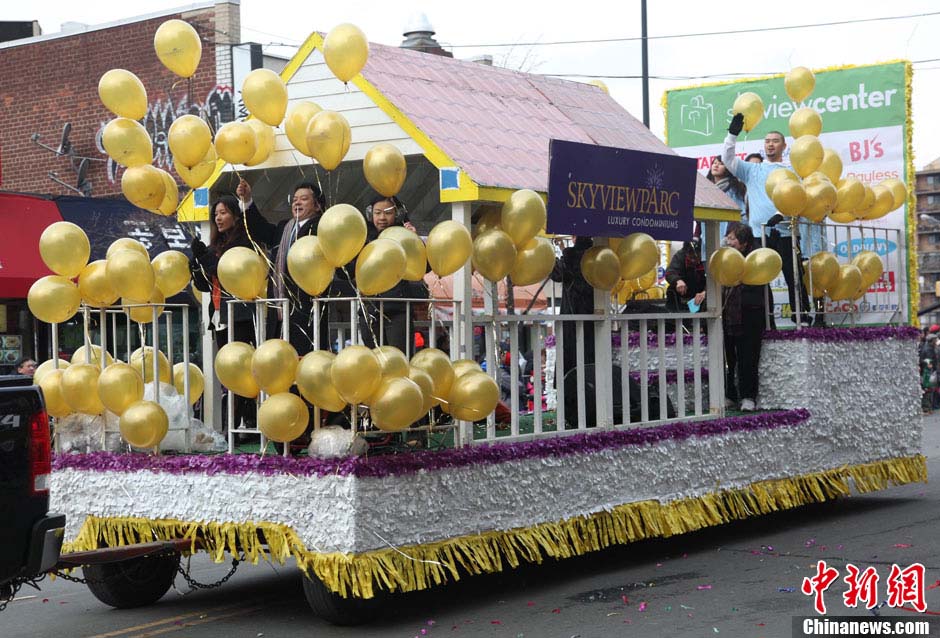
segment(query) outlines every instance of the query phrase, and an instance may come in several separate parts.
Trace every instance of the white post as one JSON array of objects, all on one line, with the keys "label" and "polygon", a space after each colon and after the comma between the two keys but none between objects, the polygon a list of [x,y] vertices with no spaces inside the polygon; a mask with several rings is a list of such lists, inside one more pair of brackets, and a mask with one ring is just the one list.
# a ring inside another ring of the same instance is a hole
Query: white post
[{"label": "white post", "polygon": [[[708,314],[717,313],[718,316],[707,318],[708,334],[708,358],[707,363],[709,371],[708,383],[709,389],[709,413],[724,415],[725,384],[723,332],[721,312],[722,305],[721,288],[715,278],[709,276],[706,281],[707,285],[706,294],[709,309]],[[709,248],[709,257],[720,246],[719,223],[715,221],[709,221],[704,223],[706,235],[706,244]],[[692,346],[697,349],[701,346],[697,341]]]},{"label": "white post", "polygon": [[[461,358],[473,359],[472,291],[472,273],[469,261],[453,275],[453,294],[455,299],[461,300],[459,310],[455,309],[454,320],[457,334],[451,335],[452,352],[458,352]],[[455,202],[451,204],[452,219],[458,222],[470,231],[472,226],[471,207],[470,202]],[[464,421],[459,421],[460,445],[471,444],[473,435],[472,423]],[[453,346],[458,343],[462,344],[462,349],[454,349]]]},{"label": "white post", "polygon": [[[202,294],[202,350],[203,374],[205,382],[203,400],[203,422],[218,432],[222,432],[221,411],[221,387],[214,374],[214,362],[216,351],[216,344],[213,332],[209,330],[212,307],[211,292]],[[208,238],[210,234],[210,221],[202,221],[200,225],[200,233],[203,238]],[[221,308],[219,322],[224,321]]]},{"label": "white post", "polygon": [[[609,427],[613,425],[613,398],[611,378],[612,372],[610,292],[594,289],[594,314],[603,317],[603,322],[594,322],[594,379],[596,391],[596,427]],[[594,238],[594,246],[607,246],[609,241],[605,238]],[[592,397],[583,397],[584,401],[589,401]]]}]

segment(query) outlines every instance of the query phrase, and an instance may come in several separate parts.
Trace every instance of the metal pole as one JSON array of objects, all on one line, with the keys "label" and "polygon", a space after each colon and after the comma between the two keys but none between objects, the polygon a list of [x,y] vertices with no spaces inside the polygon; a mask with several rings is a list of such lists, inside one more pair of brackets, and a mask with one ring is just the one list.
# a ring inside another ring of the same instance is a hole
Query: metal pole
[{"label": "metal pole", "polygon": [[649,81],[648,58],[647,8],[647,4],[646,0],[641,0],[641,49],[642,71],[642,89],[643,111],[643,123],[648,129],[650,124],[649,109]]}]

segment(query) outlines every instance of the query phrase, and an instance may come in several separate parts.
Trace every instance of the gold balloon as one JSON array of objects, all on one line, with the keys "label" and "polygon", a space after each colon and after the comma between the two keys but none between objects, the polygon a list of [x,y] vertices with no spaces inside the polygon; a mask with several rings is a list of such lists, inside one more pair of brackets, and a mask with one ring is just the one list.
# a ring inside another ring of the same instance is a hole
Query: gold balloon
[{"label": "gold balloon", "polygon": [[482,211],[474,227],[474,235],[477,236],[489,230],[494,229],[502,230],[501,223],[501,207],[481,207]]},{"label": "gold balloon", "polygon": [[216,132],[214,145],[218,157],[231,164],[243,164],[250,160],[254,157],[258,144],[254,129],[247,122],[233,121],[225,124]]},{"label": "gold balloon", "polygon": [[122,192],[127,200],[134,205],[145,210],[157,210],[163,202],[166,194],[166,183],[160,170],[148,164],[129,168],[124,171],[121,181]]},{"label": "gold balloon", "polygon": [[74,363],[63,371],[60,384],[63,398],[73,411],[88,414],[100,414],[104,412],[104,406],[98,396],[98,382],[99,370],[97,366],[83,363]]},{"label": "gold balloon", "polygon": [[609,95],[609,89],[607,85],[602,81],[598,79],[588,81],[588,84],[595,86],[601,90],[605,93]]},{"label": "gold balloon", "polygon": [[33,376],[33,381],[35,384],[39,384],[44,376],[53,370],[56,369],[62,370],[70,365],[69,361],[62,359],[58,359],[58,368],[55,368],[55,362],[53,359],[49,359],[40,364],[36,369]]},{"label": "gold balloon", "polygon": [[90,245],[87,235],[79,226],[69,222],[61,221],[52,224],[45,228],[40,237],[39,244],[40,255],[46,266],[56,274],[70,279],[79,275],[87,264],[90,253]]},{"label": "gold balloon", "polygon": [[807,107],[803,107],[796,110],[789,118],[789,128],[791,136],[795,139],[805,135],[817,136],[821,133],[822,127],[822,119],[818,112],[812,108]]},{"label": "gold balloon", "polygon": [[406,376],[384,379],[378,388],[370,404],[370,413],[373,423],[380,429],[384,431],[399,431],[406,428],[417,420],[424,414],[423,410],[425,399],[420,386],[414,381]]},{"label": "gold balloon", "polygon": [[658,287],[654,286],[649,288],[644,291],[648,299],[654,300],[663,299],[665,298],[665,289],[662,287]]},{"label": "gold balloon", "polygon": [[865,196],[865,189],[861,182],[852,176],[838,181],[837,190],[837,201],[834,209],[836,213],[850,213],[858,208]]},{"label": "gold balloon", "polygon": [[255,152],[250,159],[243,163],[247,166],[257,166],[267,161],[270,157],[274,150],[275,144],[275,133],[273,128],[269,125],[258,119],[251,119],[246,122],[253,130],[255,134],[256,146]]},{"label": "gold balloon", "polygon": [[499,399],[499,388],[495,381],[484,372],[470,372],[454,380],[454,385],[448,397],[448,408],[450,412],[457,420],[476,421],[486,418],[497,406]]},{"label": "gold balloon", "polygon": [[312,296],[320,295],[328,287],[332,280],[335,272],[335,267],[327,261],[321,247],[320,239],[315,235],[306,235],[296,240],[289,248],[287,259],[288,272],[295,283],[308,294]]},{"label": "gold balloon", "polygon": [[338,204],[331,207],[324,212],[319,222],[317,232],[320,239],[320,247],[326,260],[335,267],[343,267],[356,256],[364,246],[367,235],[367,225],[364,217],[359,210],[348,204]]},{"label": "gold balloon", "polygon": [[478,235],[473,244],[473,250],[471,258],[473,267],[489,281],[498,281],[504,278],[514,266],[516,257],[516,248],[511,237],[503,231],[494,229]]},{"label": "gold balloon", "polygon": [[[189,392],[188,401],[190,405],[195,404],[202,395],[204,391],[205,382],[203,373],[199,367],[190,362],[188,366],[189,374]],[[173,366],[173,384],[180,396],[185,396],[185,376],[186,366],[184,362],[179,362]]]},{"label": "gold balloon", "polygon": [[782,260],[779,254],[775,250],[768,248],[757,248],[747,255],[745,259],[745,267],[742,284],[760,286],[771,283],[781,272],[782,266]]},{"label": "gold balloon", "polygon": [[635,279],[646,273],[657,265],[660,255],[659,250],[653,238],[646,233],[634,233],[625,237],[616,250],[620,265],[620,276],[625,279]]},{"label": "gold balloon", "polygon": [[339,352],[333,362],[330,373],[333,384],[340,396],[349,404],[357,404],[362,403],[372,396],[378,387],[382,377],[382,370],[379,362],[374,353],[367,346],[353,345],[345,348]]},{"label": "gold balloon", "polygon": [[879,255],[872,251],[866,251],[859,252],[852,260],[851,263],[859,268],[862,276],[862,286],[866,291],[876,282],[880,279],[884,271],[884,265]]},{"label": "gold balloon", "polygon": [[784,85],[786,92],[791,99],[798,103],[802,101],[811,94],[815,86],[815,78],[811,70],[801,66],[792,68],[786,75],[784,81]]},{"label": "gold balloon", "polygon": [[820,171],[828,177],[833,184],[837,184],[840,180],[843,169],[843,162],[837,151],[825,147],[822,161],[818,169]]},{"label": "gold balloon", "polygon": [[218,158],[215,147],[210,145],[209,149],[201,161],[194,166],[190,167],[183,165],[174,158],[174,168],[183,181],[192,188],[198,188],[203,186],[210,178],[215,170]]},{"label": "gold balloon", "polygon": [[509,274],[514,286],[525,286],[541,282],[549,276],[555,264],[555,254],[553,245],[549,239],[542,237],[536,237],[521,247],[517,248],[516,256],[513,267]]},{"label": "gold balloon", "polygon": [[409,363],[403,352],[395,346],[384,345],[374,348],[372,351],[376,357],[381,369],[381,374],[383,378],[399,377],[406,377],[409,373]]},{"label": "gold balloon", "polygon": [[807,202],[805,207],[801,215],[813,222],[821,222],[826,216],[830,212],[834,209],[837,201],[837,192],[832,183],[827,180],[825,181],[816,181],[805,187]]},{"label": "gold balloon", "polygon": [[136,75],[129,71],[122,69],[112,69],[102,75],[98,84],[98,91],[99,97],[106,108],[119,117],[127,118],[131,120],[140,120],[147,114],[148,106],[147,93],[143,84]]},{"label": "gold balloon", "polygon": [[365,245],[359,254],[355,265],[356,285],[362,295],[373,296],[388,291],[400,282],[406,267],[406,253],[400,244],[390,239],[379,238]]},{"label": "gold balloon", "polygon": [[169,427],[169,420],[164,408],[155,402],[142,400],[134,403],[126,408],[120,418],[119,425],[122,436],[130,445],[136,448],[152,448],[157,447],[166,435]]},{"label": "gold balloon", "polygon": [[407,173],[407,167],[405,157],[397,147],[388,143],[380,143],[375,145],[366,153],[363,164],[363,170],[367,181],[381,196],[390,197],[399,193],[405,181]]},{"label": "gold balloon", "polygon": [[816,136],[809,135],[805,135],[796,139],[791,149],[790,158],[793,169],[799,176],[804,178],[819,168],[823,160],[824,154],[824,149]]},{"label": "gold balloon", "polygon": [[228,343],[218,350],[214,364],[214,369],[221,384],[239,396],[255,398],[261,390],[251,372],[254,349],[250,344],[235,341]]},{"label": "gold balloon", "polygon": [[452,387],[455,378],[455,374],[449,355],[436,348],[426,348],[415,353],[411,360],[411,366],[425,372],[432,378],[434,385],[434,397],[438,402],[446,399]]},{"label": "gold balloon", "polygon": [[126,168],[148,165],[152,162],[152,141],[146,130],[139,122],[131,119],[119,117],[108,122],[102,133],[102,144],[107,154],[117,163]]},{"label": "gold balloon", "polygon": [[[145,347],[136,349],[131,355],[129,364],[142,373],[145,383],[149,383],[153,381],[154,377],[153,360],[153,349],[150,345]],[[158,350],[157,365],[158,363],[158,378],[161,383],[172,383],[172,370],[166,355],[160,350]]]},{"label": "gold balloon", "polygon": [[283,392],[287,392],[294,383],[299,358],[296,349],[287,341],[280,339],[268,339],[255,349],[251,361],[251,372],[259,387],[267,393],[272,395]]},{"label": "gold balloon", "polygon": [[802,213],[807,203],[807,195],[805,189],[801,183],[789,180],[781,180],[776,185],[773,192],[772,200],[777,211],[784,215],[794,217]]},{"label": "gold balloon", "polygon": [[465,265],[467,260],[472,254],[473,243],[469,231],[461,224],[454,220],[446,220],[435,225],[430,232],[427,239],[427,251],[428,261],[433,271],[441,277],[449,275],[455,272]]},{"label": "gold balloon", "polygon": [[153,268],[148,257],[129,249],[125,249],[114,252],[107,258],[106,269],[107,278],[115,292],[122,297],[144,303],[150,299],[155,286],[155,278]]},{"label": "gold balloon", "polygon": [[[83,345],[75,350],[71,357],[71,363],[75,364],[80,363],[88,363],[101,369],[101,358],[102,352],[100,346],[92,344],[88,347]],[[105,349],[104,354],[105,357],[104,362],[105,367],[111,366],[114,362],[112,355]]]},{"label": "gold balloon", "polygon": [[840,266],[837,259],[832,253],[823,251],[815,253],[809,260],[807,271],[811,276],[812,285],[816,288],[827,289],[834,285],[838,281],[840,270]]},{"label": "gold balloon", "polygon": [[308,353],[301,359],[297,369],[296,384],[301,396],[316,407],[336,413],[346,407],[347,403],[339,394],[333,384],[331,376],[331,369],[335,356],[332,352],[324,350],[316,350]]},{"label": "gold balloon", "polygon": [[351,142],[351,129],[349,123],[342,114],[332,111],[320,111],[311,118],[307,128],[306,139],[307,146],[311,156],[315,159],[327,170],[332,170],[339,166],[349,149]]},{"label": "gold balloon", "polygon": [[858,219],[864,219],[866,215],[873,206],[875,201],[875,197],[874,192],[871,187],[866,183],[862,182],[864,193],[862,201],[858,205],[854,212],[854,217]]},{"label": "gold balloon", "polygon": [[287,443],[301,436],[307,428],[310,416],[307,406],[301,398],[289,392],[281,392],[270,396],[262,403],[258,411],[258,426],[264,436],[273,441]]},{"label": "gold balloon", "polygon": [[842,264],[840,267],[840,274],[835,284],[831,287],[827,289],[829,296],[834,301],[851,299],[856,293],[862,285],[862,274],[858,267],[852,264]]},{"label": "gold balloon", "polygon": [[425,414],[440,402],[434,400],[434,387],[432,377],[426,372],[412,366],[409,369],[408,377],[418,385],[421,390],[424,401],[422,406],[421,413]]},{"label": "gold balloon", "polygon": [[268,265],[263,257],[248,247],[234,247],[224,252],[218,261],[218,279],[222,286],[230,293],[239,299],[250,300],[265,296],[267,281]]},{"label": "gold balloon", "polygon": [[192,26],[186,22],[176,19],[172,19],[164,22],[159,26],[154,36],[154,47],[157,57],[164,66],[174,73],[184,78],[190,78],[195,72],[201,59],[202,45],[198,34]]},{"label": "gold balloon", "polygon": [[647,273],[635,280],[635,289],[641,291],[645,291],[651,288],[655,285],[658,278],[658,273],[656,268],[653,268]]},{"label": "gold balloon", "polygon": [[280,126],[287,108],[288,96],[286,85],[279,75],[270,69],[260,68],[252,71],[246,76],[242,86],[242,97],[246,108],[253,116],[268,125],[274,127]]},{"label": "gold balloon", "polygon": [[507,233],[516,246],[520,247],[526,244],[540,232],[546,225],[547,216],[545,203],[540,195],[531,189],[522,189],[514,192],[503,205],[501,213],[501,226],[503,231]]},{"label": "gold balloon", "polygon": [[150,256],[146,247],[138,241],[129,237],[121,237],[110,244],[106,254],[106,259],[109,259],[115,253],[121,250],[131,250],[139,253],[149,260],[150,260]]},{"label": "gold balloon", "polygon": [[857,216],[862,219],[869,220],[878,219],[886,215],[890,211],[893,204],[893,196],[890,190],[881,184],[878,184],[871,187],[874,199],[871,207],[864,211],[858,211]]},{"label": "gold balloon", "polygon": [[746,92],[739,95],[735,100],[732,107],[732,112],[736,114],[740,113],[744,115],[744,130],[749,132],[760,122],[763,117],[764,106],[762,100],[756,93],[750,92]]},{"label": "gold balloon", "polygon": [[119,416],[132,404],[142,400],[144,395],[144,381],[140,372],[129,364],[118,362],[107,366],[100,374],[97,385],[99,399],[106,409]]},{"label": "gold balloon", "polygon": [[406,228],[399,226],[391,226],[381,232],[378,238],[394,240],[405,250],[406,262],[405,271],[401,278],[410,281],[422,281],[427,271],[427,251],[424,243],[418,234]]},{"label": "gold balloon", "polygon": [[347,83],[357,75],[365,65],[369,55],[369,44],[363,31],[354,25],[345,23],[337,26],[330,30],[323,42],[323,55],[327,65],[336,77],[342,82]]},{"label": "gold balloon", "polygon": [[156,287],[168,298],[182,291],[189,284],[191,279],[189,261],[184,253],[174,250],[167,250],[157,255],[151,262],[154,271]]},{"label": "gold balloon", "polygon": [[832,222],[842,224],[846,224],[854,222],[857,218],[853,212],[832,212],[827,216]]},{"label": "gold balloon", "polygon": [[607,247],[595,246],[586,250],[582,257],[580,265],[583,276],[592,287],[601,290],[612,290],[620,280],[620,263],[615,252]]},{"label": "gold balloon", "polygon": [[462,376],[471,372],[483,372],[482,368],[479,363],[471,359],[460,359],[452,362],[452,366],[455,374],[455,379],[459,379]]},{"label": "gold balloon", "polygon": [[29,310],[36,318],[47,323],[61,323],[71,318],[78,310],[81,303],[81,296],[77,285],[65,278],[57,275],[49,275],[39,279],[32,284],[28,292],[27,299]]},{"label": "gold balloon", "polygon": [[729,246],[718,248],[710,257],[707,266],[707,273],[721,285],[727,287],[737,286],[742,281],[745,270],[745,259],[741,252]]},{"label": "gold balloon", "polygon": [[46,410],[49,415],[58,418],[64,417],[72,413],[72,410],[66,401],[62,393],[61,380],[65,369],[50,370],[39,379],[34,376],[34,381],[42,390]]},{"label": "gold balloon", "polygon": [[200,305],[202,304],[202,292],[197,289],[193,282],[190,285],[190,292],[197,303]]},{"label": "gold balloon", "polygon": [[169,147],[175,161],[187,167],[192,167],[200,163],[205,157],[212,145],[212,133],[207,123],[201,118],[191,114],[187,114],[175,119],[170,126],[167,136]]},{"label": "gold balloon", "polygon": [[284,124],[284,130],[289,140],[293,147],[306,156],[311,156],[307,142],[307,131],[311,118],[322,110],[320,106],[312,102],[307,101],[303,101],[294,105],[287,114]]},{"label": "gold balloon", "polygon": [[780,181],[787,180],[799,183],[799,177],[789,169],[783,168],[777,168],[770,172],[765,182],[765,191],[768,197],[772,199],[774,189]]},{"label": "gold balloon", "polygon": [[174,214],[179,205],[179,197],[178,186],[174,178],[167,172],[161,169],[156,169],[160,172],[165,187],[164,196],[160,204],[157,209],[152,212],[165,216],[169,216]]},{"label": "gold balloon", "polygon": [[143,324],[149,323],[153,321],[154,308],[150,306],[145,306],[137,305],[144,303],[156,305],[156,313],[158,321],[164,310],[164,304],[166,300],[164,294],[155,286],[152,290],[148,299],[140,301],[129,299],[122,299],[122,303],[125,307],[125,311],[130,317],[132,321]]},{"label": "gold balloon", "polygon": [[907,189],[904,183],[900,180],[896,178],[889,178],[881,182],[881,185],[887,188],[891,191],[893,200],[891,211],[895,210],[900,207],[906,202],[908,195]]}]

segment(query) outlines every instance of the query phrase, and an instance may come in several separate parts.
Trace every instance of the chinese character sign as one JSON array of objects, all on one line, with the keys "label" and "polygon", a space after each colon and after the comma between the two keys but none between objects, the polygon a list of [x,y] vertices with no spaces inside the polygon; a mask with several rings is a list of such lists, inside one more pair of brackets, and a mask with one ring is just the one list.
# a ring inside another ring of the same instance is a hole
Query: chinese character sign
[{"label": "chinese character sign", "polygon": [[[910,605],[912,609],[922,613],[926,611],[925,590],[925,566],[919,563],[915,563],[903,569],[895,564],[891,566],[890,574],[886,580],[886,598],[884,604],[894,609]],[[846,566],[846,575],[842,580],[848,585],[842,595],[846,607],[857,608],[859,603],[864,603],[867,609],[875,609],[878,605],[878,588],[879,576],[873,567],[868,567],[863,571],[849,562]],[[815,575],[803,578],[801,589],[802,594],[813,597],[814,607],[818,614],[827,614],[824,593],[839,579],[840,573],[836,568],[828,566],[825,561],[819,560],[815,567]]]},{"label": "chinese character sign", "polygon": [[642,231],[659,240],[687,241],[691,239],[696,175],[694,160],[673,155],[637,151],[557,140],[551,140],[550,155],[547,232],[558,234],[611,237],[619,237]]}]

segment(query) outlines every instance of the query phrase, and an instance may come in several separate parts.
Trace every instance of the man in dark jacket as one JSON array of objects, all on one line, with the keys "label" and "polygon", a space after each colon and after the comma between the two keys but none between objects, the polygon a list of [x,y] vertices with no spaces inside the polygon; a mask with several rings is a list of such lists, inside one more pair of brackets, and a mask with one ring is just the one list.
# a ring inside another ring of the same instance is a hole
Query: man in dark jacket
[{"label": "man in dark jacket", "polygon": [[[557,259],[551,275],[551,279],[562,284],[561,314],[593,314],[594,306],[594,290],[582,275],[580,263],[585,252],[594,245],[591,237],[577,237],[573,245],[563,249],[561,258]],[[575,321],[565,321],[562,328],[563,344],[563,362],[565,374],[577,366],[577,346]],[[583,349],[585,366],[594,364],[594,324],[590,321],[584,321],[584,338]]]},{"label": "man in dark jacket", "polygon": [[691,242],[684,242],[682,248],[674,254],[665,273],[665,278],[669,285],[667,292],[666,310],[670,312],[689,312],[689,301],[692,301],[703,310],[705,309],[705,294],[706,286],[705,267],[700,256],[700,244],[696,239]]}]

